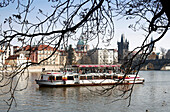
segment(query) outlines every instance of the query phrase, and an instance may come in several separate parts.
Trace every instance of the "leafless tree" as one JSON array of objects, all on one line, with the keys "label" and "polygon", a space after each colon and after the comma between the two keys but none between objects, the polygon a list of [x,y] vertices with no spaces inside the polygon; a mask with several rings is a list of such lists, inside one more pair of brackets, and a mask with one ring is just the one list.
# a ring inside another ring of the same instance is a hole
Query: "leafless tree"
[{"label": "leafless tree", "polygon": [[[0,34],[0,46],[5,44],[8,46],[17,40],[19,45],[21,45],[20,49],[27,45],[30,45],[29,53],[35,52],[34,46],[38,46],[42,44],[52,45],[55,48],[51,55],[39,62],[26,62],[19,66],[15,67],[12,73],[5,73],[6,68],[5,64],[2,68],[0,83],[1,88],[9,86],[9,89],[1,92],[1,94],[10,94],[10,98],[7,102],[9,106],[9,110],[13,102],[15,102],[15,91],[17,90],[17,86],[20,79],[27,68],[34,65],[38,65],[52,57],[59,48],[61,44],[67,45],[69,39],[77,40],[82,35],[86,35],[86,42],[93,41],[91,40],[97,39],[98,41],[102,39],[102,43],[103,42],[109,43],[113,37],[114,33],[114,28],[113,17],[119,16],[126,17],[126,19],[133,19],[137,22],[132,25],[128,26],[136,31],[136,30],[141,29],[145,30],[147,33],[142,45],[134,49],[139,51],[129,59],[122,65],[122,69],[124,69],[127,74],[134,69],[140,69],[140,65],[144,62],[147,57],[152,50],[148,48],[153,44],[158,41],[165,35],[169,28],[170,12],[168,6],[170,1],[166,0],[130,0],[132,1],[124,0],[63,0],[48,0],[50,12],[47,12],[46,9],[42,9],[34,5],[35,0],[20,1],[22,0],[3,0],[0,4],[0,8],[8,7],[12,4],[17,4],[16,7],[17,11],[10,15],[5,19],[1,25]],[[132,99],[131,98],[134,84],[128,89],[127,89],[118,96],[124,96],[124,94],[129,93],[126,98]],[[160,37],[158,37],[150,43],[146,43],[148,39],[152,33],[158,33]],[[108,92],[114,89],[117,85],[112,86],[112,87],[102,90],[102,94]],[[137,63],[133,63],[135,58],[140,52],[141,54],[140,59]],[[38,11],[35,16],[32,14]],[[22,90],[26,88],[26,87],[18,90],[18,91]],[[29,77],[29,73],[26,79],[26,81]],[[7,46],[5,49],[9,48]],[[120,79],[120,84],[122,81]],[[35,21],[32,20],[35,19]]]},{"label": "leafless tree", "polygon": [[82,58],[80,60],[80,64],[92,64],[92,62],[90,58],[90,56],[86,55],[82,56]]},{"label": "leafless tree", "polygon": [[[9,44],[5,49],[7,49],[12,42],[16,42],[17,39],[19,45],[21,45],[20,49],[22,50],[24,46],[29,45],[29,50],[28,56],[31,56],[31,53],[37,52],[34,46],[38,47],[42,44],[50,45],[55,48],[53,52],[49,57],[44,59],[39,62],[26,62],[19,66],[16,66],[12,73],[4,73],[7,67],[5,65],[2,67],[1,80],[1,88],[9,86],[10,88],[6,90],[1,92],[1,94],[10,94],[11,97],[6,101],[10,108],[12,104],[15,100],[15,91],[17,90],[17,86],[20,79],[25,71],[29,66],[38,65],[52,57],[58,49],[61,44],[68,45],[68,39],[78,40],[81,34],[87,37],[86,42],[88,42],[97,38],[99,40],[104,40],[108,43],[113,37],[114,31],[113,16],[112,11],[109,6],[109,2],[104,0],[75,0],[48,0],[47,4],[51,4],[49,6],[50,12],[47,12],[46,9],[42,9],[37,6],[34,5],[35,0],[20,1],[22,0],[3,0],[0,4],[0,8],[8,7],[12,4],[17,4],[16,9],[18,10],[5,19],[1,25],[0,41],[0,45]],[[18,91],[27,88],[18,89]],[[37,14],[33,17],[33,13]],[[26,79],[27,80],[29,76],[29,73]],[[33,18],[36,21],[32,21]],[[107,38],[106,35],[110,35]],[[5,51],[4,54],[5,56]]]},{"label": "leafless tree", "polygon": [[160,50],[162,54],[163,58],[165,58],[166,50],[165,48],[161,47]]},{"label": "leafless tree", "polygon": [[[127,19],[134,19],[136,22],[134,24],[130,24],[129,27],[130,28],[135,31],[142,29],[142,30],[146,31],[145,39],[144,40],[141,46],[136,48],[131,52],[127,55],[127,61],[123,63],[121,67],[123,68],[126,73],[125,73],[124,77],[132,71],[135,70],[137,70],[136,77],[140,69],[140,67],[145,61],[147,57],[152,51],[154,47],[154,44],[162,38],[167,32],[169,28],[170,12],[168,12],[168,4],[170,4],[170,1],[166,0],[133,0],[129,1],[125,0],[117,0],[115,6],[116,4],[116,8],[115,9],[117,13],[115,16],[121,15],[123,19],[124,17]],[[124,98],[127,99],[129,98],[129,104],[130,106],[131,96],[133,91],[134,85],[133,83],[133,85],[124,91],[123,90],[123,94],[119,94],[118,97],[126,96]],[[147,43],[149,37],[156,32],[158,36],[155,40],[154,40],[149,43]],[[105,95],[105,93],[112,90],[116,86],[112,86],[113,87],[105,89],[102,91]],[[132,54],[136,49],[137,51],[138,52],[129,59],[128,60],[128,56]],[[138,60],[135,60],[135,56],[136,58],[138,55]],[[128,95],[124,96],[127,92]],[[122,81],[121,79],[120,84]]]}]

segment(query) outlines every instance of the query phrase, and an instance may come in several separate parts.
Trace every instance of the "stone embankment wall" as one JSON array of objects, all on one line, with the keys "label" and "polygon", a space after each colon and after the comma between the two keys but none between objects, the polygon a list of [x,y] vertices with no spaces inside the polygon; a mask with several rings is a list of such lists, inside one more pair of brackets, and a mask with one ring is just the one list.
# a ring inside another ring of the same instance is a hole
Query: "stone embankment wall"
[{"label": "stone embankment wall", "polygon": [[45,70],[60,70],[60,68],[64,67],[62,66],[44,66],[40,65],[42,66],[32,66],[27,69],[31,72],[42,72],[42,69],[45,68]]},{"label": "stone embankment wall", "polygon": [[[47,65],[49,66],[45,65],[42,65],[38,66],[31,66],[28,68],[29,72],[42,72],[42,69],[45,68],[45,70],[61,70],[59,69],[64,67],[62,66],[55,66]],[[11,71],[15,70],[15,68],[8,67],[7,70]]]}]

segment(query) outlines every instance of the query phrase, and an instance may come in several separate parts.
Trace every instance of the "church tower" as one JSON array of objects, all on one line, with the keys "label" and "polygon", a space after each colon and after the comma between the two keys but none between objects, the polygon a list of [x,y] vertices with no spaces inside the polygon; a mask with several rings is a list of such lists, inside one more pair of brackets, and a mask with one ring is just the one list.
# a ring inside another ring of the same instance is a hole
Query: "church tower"
[{"label": "church tower", "polygon": [[[156,52],[156,47],[154,47],[154,44],[151,44],[149,47],[149,51],[153,50],[152,51],[152,52]],[[154,41],[152,36],[150,42],[150,43]]]},{"label": "church tower", "polygon": [[83,37],[80,37],[80,38],[77,44],[77,50],[80,51],[88,51],[89,49],[89,44],[88,46],[86,42],[85,44]]},{"label": "church tower", "polygon": [[125,57],[128,53],[129,47],[129,41],[128,43],[127,38],[126,40],[124,34],[122,34],[121,37],[121,42],[117,42],[118,46],[118,62],[121,63],[122,63],[126,60]]}]

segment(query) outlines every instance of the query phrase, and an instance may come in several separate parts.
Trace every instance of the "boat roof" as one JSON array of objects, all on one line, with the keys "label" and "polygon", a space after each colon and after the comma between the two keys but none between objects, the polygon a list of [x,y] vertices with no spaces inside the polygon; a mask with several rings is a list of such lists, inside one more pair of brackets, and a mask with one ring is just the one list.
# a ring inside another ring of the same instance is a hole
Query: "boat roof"
[{"label": "boat roof", "polygon": [[74,65],[71,67],[77,67],[81,68],[86,67],[120,67],[120,65]]},{"label": "boat roof", "polygon": [[100,76],[107,75],[105,76],[109,75],[113,75],[115,74],[111,74],[107,73],[106,74],[100,73],[92,73],[84,74],[80,74],[69,72],[66,73],[66,74],[62,72],[49,72],[45,74],[41,74],[44,76],[73,76],[77,75],[82,76]]},{"label": "boat roof", "polygon": [[63,73],[61,72],[46,72],[48,73],[44,73],[41,75],[48,76],[63,76]]},{"label": "boat roof", "polygon": [[104,73],[91,73],[87,74],[82,74],[79,76],[107,76],[114,75],[116,74],[111,74],[107,73],[103,74]]},{"label": "boat roof", "polygon": [[62,72],[46,72],[48,73],[44,73],[41,75],[48,76],[70,76],[77,75],[77,73],[67,72],[66,73]]}]

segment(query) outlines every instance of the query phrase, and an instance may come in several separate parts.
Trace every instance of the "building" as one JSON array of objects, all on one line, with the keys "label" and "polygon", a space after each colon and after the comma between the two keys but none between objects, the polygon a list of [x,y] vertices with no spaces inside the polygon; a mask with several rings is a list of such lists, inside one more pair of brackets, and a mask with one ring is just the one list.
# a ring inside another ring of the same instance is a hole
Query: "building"
[{"label": "building", "polygon": [[[154,44],[151,44],[149,47],[149,52],[152,52],[148,55],[147,60],[151,60],[162,59],[164,58],[163,54],[159,53],[161,52],[156,52],[156,47],[154,47]],[[154,41],[152,36],[150,42],[151,43]]]},{"label": "building", "polygon": [[[87,56],[87,51],[78,51],[74,50],[75,60],[75,64],[84,64],[84,63],[88,64],[86,63],[90,64],[92,62],[85,60],[84,60]],[[86,62],[85,63],[85,61],[86,61]]]},{"label": "building", "polygon": [[0,66],[4,65],[5,64],[5,60],[8,58],[10,58],[8,57],[14,54],[14,49],[12,45],[7,43],[3,44],[1,44],[0,47],[0,51],[1,49],[0,54],[0,64],[1,62]]},{"label": "building", "polygon": [[4,51],[2,50],[0,50],[0,67],[2,67],[5,63],[5,55],[3,55]]},{"label": "building", "polygon": [[88,51],[89,49],[89,44],[88,46],[86,42],[83,41],[85,40],[81,37],[78,42],[76,48],[77,46],[76,51]]},{"label": "building", "polygon": [[110,49],[113,50],[113,62],[114,64],[118,63],[118,51],[115,49]]},{"label": "building", "polygon": [[[52,47],[48,45],[45,45],[33,46],[28,45],[24,47],[22,51],[19,52],[24,52],[26,57],[29,57],[31,61],[32,62],[41,63],[41,65],[59,65],[60,63],[59,51]],[[54,52],[55,50],[55,52],[52,56],[50,55]],[[52,57],[48,58],[50,56]],[[43,62],[41,61],[44,60]]]},{"label": "building", "polygon": [[121,41],[116,43],[118,44],[118,62],[121,63],[122,63],[128,59],[126,59],[124,58],[128,55],[129,45],[129,41],[128,43],[127,38],[126,40],[124,34],[122,34],[121,37]]},{"label": "building", "polygon": [[[80,50],[79,48],[79,50],[76,48],[72,48],[72,46],[71,44],[67,52],[67,64],[72,64],[70,63],[75,64],[81,64],[82,62],[82,58],[86,56],[87,55],[87,51],[85,50]],[[80,41],[79,41],[77,45],[81,44],[80,43]],[[73,59],[70,59],[71,58]],[[70,62],[71,61],[73,62]]]},{"label": "building", "polygon": [[[28,45],[23,48],[23,49],[18,52],[15,53],[17,54],[21,53],[25,54],[25,56],[30,58],[31,62],[35,62],[37,63],[41,62],[41,64],[39,65],[58,65],[65,66],[65,65],[67,61],[68,56],[68,52],[65,50],[57,50],[54,48],[48,45],[46,45],[32,46]],[[75,64],[79,62],[79,61],[82,57],[83,56],[87,54],[87,52],[82,50],[77,50],[77,48],[73,49],[72,47],[75,58],[75,60],[73,60],[73,64]],[[54,51],[56,52],[49,58],[48,58],[53,52]],[[42,62],[41,61],[45,59],[46,60]],[[47,58],[49,59],[46,59]]]},{"label": "building", "polygon": [[154,52],[152,52],[147,58],[147,60],[154,60],[158,59],[158,55]]},{"label": "building", "polygon": [[165,57],[167,58],[165,59],[170,59],[170,48],[167,52]]},{"label": "building", "polygon": [[62,50],[59,50],[59,62],[61,63],[58,63],[62,66],[65,66],[67,58],[67,54],[66,51]]},{"label": "building", "polygon": [[[27,58],[23,55],[25,54],[19,53],[21,54],[13,55],[9,56],[5,61],[5,64],[8,65],[15,66],[19,66],[20,65],[25,66],[26,64],[26,62],[30,62],[29,58]],[[23,64],[24,65],[22,65],[22,64]]]},{"label": "building", "polygon": [[118,53],[117,55],[117,50],[113,49],[101,49],[97,48],[99,49],[94,49],[90,51],[88,52],[90,53],[88,53],[91,58],[92,64],[102,64],[106,65],[109,64],[113,64],[117,63],[118,58],[117,60]]}]

